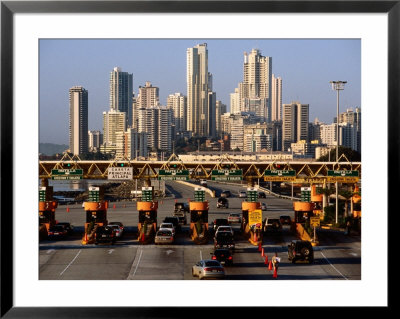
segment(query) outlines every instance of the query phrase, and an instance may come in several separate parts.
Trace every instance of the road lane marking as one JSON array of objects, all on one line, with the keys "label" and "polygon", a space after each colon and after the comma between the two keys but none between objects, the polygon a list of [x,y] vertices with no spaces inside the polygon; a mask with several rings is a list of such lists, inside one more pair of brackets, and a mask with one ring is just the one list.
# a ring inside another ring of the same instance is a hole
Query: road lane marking
[{"label": "road lane marking", "polygon": [[322,257],[323,256],[330,265],[345,279],[348,280],[348,278],[341,273],[328,259],[323,253],[321,250]]},{"label": "road lane marking", "polygon": [[109,251],[108,249],[108,254],[112,254],[114,250],[115,249],[110,249]]},{"label": "road lane marking", "polygon": [[81,250],[79,250],[77,254],[73,259],[68,265],[60,274],[60,276],[63,275],[63,274],[70,266],[76,259],[79,255],[81,252]]},{"label": "road lane marking", "polygon": [[[143,250],[144,249],[138,248],[138,250],[140,250],[139,256],[136,262],[136,258],[137,254],[136,254],[134,262],[133,261],[132,266],[127,278],[127,280],[132,280],[135,275],[137,270],[142,256]],[[135,265],[135,261],[136,263],[136,267],[135,268],[132,274],[132,271]]]},{"label": "road lane marking", "polygon": [[202,255],[202,251],[200,249],[200,260],[203,260]]}]

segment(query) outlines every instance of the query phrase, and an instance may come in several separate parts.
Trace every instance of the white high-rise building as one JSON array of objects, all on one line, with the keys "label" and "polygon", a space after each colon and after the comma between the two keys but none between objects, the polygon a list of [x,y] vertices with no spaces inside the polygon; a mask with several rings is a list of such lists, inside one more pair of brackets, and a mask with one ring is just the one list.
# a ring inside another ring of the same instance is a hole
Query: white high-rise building
[{"label": "white high-rise building", "polygon": [[336,147],[336,123],[331,123],[333,124],[321,124],[320,127],[320,135],[321,141],[323,144],[327,144],[328,147],[333,148],[331,147]]},{"label": "white high-rise building", "polygon": [[221,102],[222,101],[217,100],[216,103],[216,133],[218,137],[221,137],[222,135],[222,116],[227,110],[226,105]]},{"label": "white high-rise building", "polygon": [[110,110],[120,111],[126,113],[126,126],[128,127],[132,125],[132,107],[133,85],[133,75],[126,72],[122,72],[121,68],[115,67],[110,73]]},{"label": "white high-rise building", "polygon": [[89,151],[94,151],[98,150],[103,142],[103,134],[99,131],[98,130],[92,131],[89,130],[88,133],[88,141]]},{"label": "white high-rise building", "polygon": [[69,142],[70,152],[75,155],[84,154],[88,152],[88,91],[81,86],[75,86],[69,89]]},{"label": "white high-rise building", "polygon": [[238,88],[235,88],[235,92],[230,94],[230,113],[235,114],[237,114],[241,112],[241,106],[239,90]]},{"label": "white high-rise building", "polygon": [[103,135],[104,133],[103,140],[103,151],[107,152],[116,150],[116,146],[117,142],[116,135],[117,132],[126,132],[126,113],[114,110],[112,110],[108,112],[103,112]]},{"label": "white high-rise building", "polygon": [[194,46],[195,47],[187,49],[187,103],[188,107],[187,118],[187,130],[193,132],[193,135],[202,136],[209,136],[210,132],[208,130],[209,127],[208,122],[209,114],[208,97],[208,93],[210,89],[210,85],[208,82],[210,78],[210,75],[208,71],[208,55],[207,44],[205,43]]},{"label": "white high-rise building", "polygon": [[274,74],[272,74],[271,96],[271,120],[274,121],[280,121],[282,118],[282,81],[281,77],[277,77],[276,78]]},{"label": "white high-rise building", "polygon": [[146,132],[138,133],[135,129],[129,128],[124,132],[117,132],[116,135],[117,144],[116,149],[116,158],[126,158],[130,160],[136,159],[138,157],[148,157],[147,142],[147,136]]},{"label": "white high-rise building", "polygon": [[187,97],[180,93],[176,93],[174,94],[170,94],[167,99],[167,107],[173,110],[173,121],[175,125],[175,131],[177,132],[181,132],[186,131],[187,107]]},{"label": "white high-rise building", "polygon": [[159,104],[159,88],[157,87],[152,86],[151,82],[147,81],[144,87],[140,86],[139,87],[139,92],[137,100],[137,107],[140,108],[147,108],[160,105]]}]

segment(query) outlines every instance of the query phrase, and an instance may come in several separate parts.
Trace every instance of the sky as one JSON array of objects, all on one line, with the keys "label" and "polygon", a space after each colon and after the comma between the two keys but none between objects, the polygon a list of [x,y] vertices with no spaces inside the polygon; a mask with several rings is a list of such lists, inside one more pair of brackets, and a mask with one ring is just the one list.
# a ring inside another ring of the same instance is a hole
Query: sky
[{"label": "sky", "polygon": [[74,86],[82,86],[88,90],[89,130],[102,130],[102,113],[109,110],[109,76],[114,67],[119,66],[123,71],[133,73],[133,89],[136,96],[139,86],[144,86],[147,80],[159,88],[161,105],[166,105],[167,95],[179,92],[187,96],[186,81],[186,49],[201,43],[207,43],[209,63],[208,70],[213,76],[213,89],[218,99],[230,109],[230,96],[243,80],[243,53],[259,48],[261,55],[272,57],[272,73],[277,77],[282,77],[282,103],[286,104],[295,101],[309,105],[310,116],[309,121],[313,122],[315,118],[327,124],[332,123],[336,113],[337,104],[336,91],[332,90],[330,81],[347,81],[345,88],[340,94],[340,103],[339,112],[344,112],[349,108],[361,107],[361,40],[355,39],[185,39],[41,39],[39,45],[39,137],[41,143],[69,144],[69,89]]}]

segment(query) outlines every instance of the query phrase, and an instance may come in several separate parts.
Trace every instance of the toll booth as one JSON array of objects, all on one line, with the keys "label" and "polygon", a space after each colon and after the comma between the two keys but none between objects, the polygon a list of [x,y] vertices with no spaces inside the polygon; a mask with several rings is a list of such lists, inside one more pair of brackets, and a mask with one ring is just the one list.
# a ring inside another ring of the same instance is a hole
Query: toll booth
[{"label": "toll booth", "polygon": [[322,209],[323,203],[323,194],[318,194],[317,192],[317,188],[319,188],[323,186],[318,186],[314,184],[314,185],[311,186],[311,202],[314,203],[314,207],[313,212],[314,216],[317,216],[321,218],[319,219],[323,219],[324,215],[323,208]]},{"label": "toll booth", "polygon": [[154,242],[154,238],[156,233],[157,227],[157,216],[158,202],[154,201],[146,201],[142,202],[137,202],[138,220],[138,241],[143,244],[147,244],[153,242]]},{"label": "toll booth", "polygon": [[209,203],[206,201],[197,202],[199,201],[192,201],[189,203],[190,219],[190,235],[192,240],[197,244],[205,244],[208,242],[209,238],[208,221],[208,217]]},{"label": "toll booth", "polygon": [[249,222],[249,213],[250,211],[259,210],[261,209],[261,203],[259,202],[253,202],[243,201],[242,204],[242,214],[241,229],[242,233],[245,237],[249,237],[252,235],[250,234],[251,228]]},{"label": "toll booth", "polygon": [[293,202],[294,214],[294,220],[292,224],[294,228],[296,223],[304,224],[313,216],[313,212],[315,205],[314,203],[310,202]]},{"label": "toll booth", "polygon": [[57,222],[55,218],[55,211],[58,206],[58,202],[53,199],[53,187],[48,185],[47,180],[42,182],[42,186],[39,189],[39,233],[41,238],[44,238],[48,236],[48,232],[49,228],[56,224]]}]

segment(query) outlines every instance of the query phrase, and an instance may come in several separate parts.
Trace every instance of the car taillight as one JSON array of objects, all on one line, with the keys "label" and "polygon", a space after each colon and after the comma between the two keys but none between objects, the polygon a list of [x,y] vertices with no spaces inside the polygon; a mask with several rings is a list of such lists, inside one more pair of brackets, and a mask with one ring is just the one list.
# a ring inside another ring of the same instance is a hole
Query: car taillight
[{"label": "car taillight", "polygon": [[217,259],[216,256],[212,256],[212,259],[215,260]]},{"label": "car taillight", "polygon": [[232,256],[230,256],[229,255],[228,260],[232,260]]},{"label": "car taillight", "polygon": [[212,268],[204,268],[204,271],[212,271]]}]

